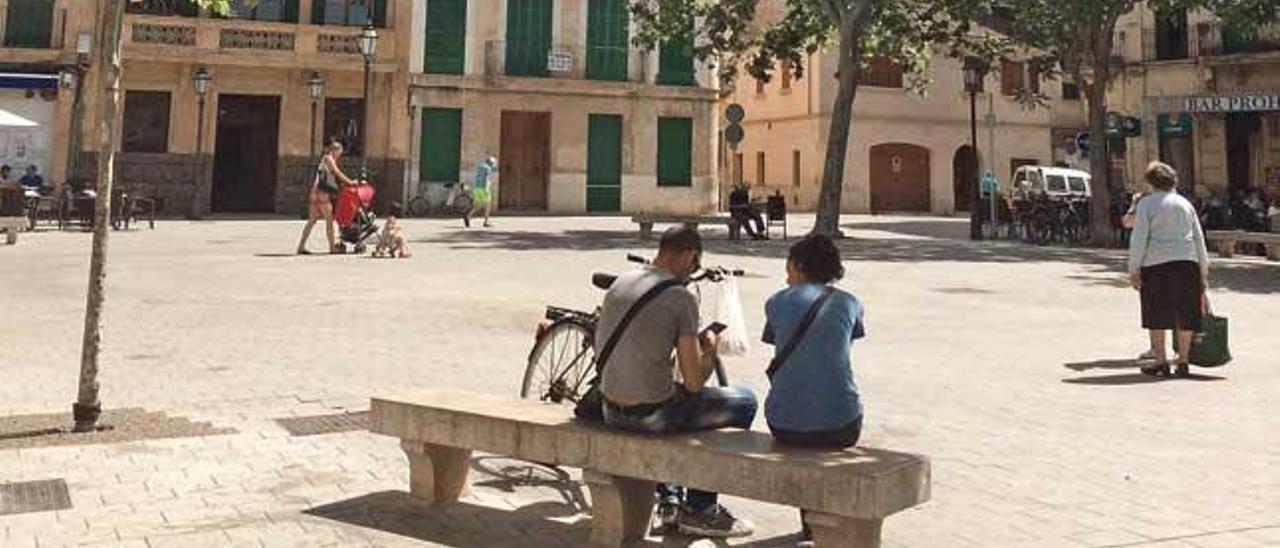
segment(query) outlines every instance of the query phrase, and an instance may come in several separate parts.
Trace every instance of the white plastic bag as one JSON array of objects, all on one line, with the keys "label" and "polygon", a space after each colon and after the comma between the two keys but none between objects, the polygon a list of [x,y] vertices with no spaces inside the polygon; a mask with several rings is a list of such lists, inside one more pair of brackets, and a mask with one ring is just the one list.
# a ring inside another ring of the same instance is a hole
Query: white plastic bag
[{"label": "white plastic bag", "polygon": [[703,318],[706,323],[719,322],[728,327],[721,333],[718,349],[720,356],[744,356],[749,352],[750,346],[740,294],[736,279],[728,277],[720,283],[704,284],[701,293]]}]

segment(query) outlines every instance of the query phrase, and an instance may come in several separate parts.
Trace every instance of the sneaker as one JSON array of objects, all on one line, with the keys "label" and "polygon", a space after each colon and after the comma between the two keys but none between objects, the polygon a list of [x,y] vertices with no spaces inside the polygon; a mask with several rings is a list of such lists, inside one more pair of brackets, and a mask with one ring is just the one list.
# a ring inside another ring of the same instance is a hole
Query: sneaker
[{"label": "sneaker", "polygon": [[681,507],[678,520],[678,530],[686,535],[716,538],[731,538],[749,536],[754,532],[749,522],[735,518],[723,505],[716,504],[700,512],[694,511],[687,506]]}]

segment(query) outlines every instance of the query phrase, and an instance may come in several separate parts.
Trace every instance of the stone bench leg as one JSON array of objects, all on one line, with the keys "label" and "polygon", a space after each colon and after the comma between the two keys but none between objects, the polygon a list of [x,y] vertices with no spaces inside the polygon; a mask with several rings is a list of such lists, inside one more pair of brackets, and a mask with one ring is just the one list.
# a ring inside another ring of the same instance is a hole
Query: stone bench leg
[{"label": "stone bench leg", "polygon": [[18,232],[17,228],[11,226],[1,229],[5,234],[5,240],[7,245],[16,245],[18,238]]},{"label": "stone bench leg", "polygon": [[1218,249],[1219,253],[1222,258],[1232,258],[1236,247],[1236,242],[1232,240],[1224,240],[1219,245]]},{"label": "stone bench leg", "polygon": [[649,526],[654,504],[656,483],[650,481],[612,476],[589,470],[583,470],[583,480],[589,487],[592,499],[592,518],[591,543],[597,546],[619,547],[629,542],[643,538]]},{"label": "stone bench leg", "polygon": [[653,223],[649,222],[639,222],[640,230],[640,240],[650,240],[652,237]]},{"label": "stone bench leg", "polygon": [[1265,244],[1268,259],[1274,261],[1280,260],[1280,244]]},{"label": "stone bench leg", "polygon": [[738,241],[741,239],[741,235],[742,229],[741,224],[735,221],[731,221],[727,223],[729,234],[729,239],[732,241]]},{"label": "stone bench leg", "polygon": [[435,508],[455,502],[461,495],[466,485],[470,464],[471,451],[411,440],[402,440],[401,446],[408,458],[410,466],[410,495],[417,501],[428,507]]},{"label": "stone bench leg", "polygon": [[868,520],[851,518],[811,511],[805,511],[805,519],[814,534],[815,546],[819,548],[879,548],[881,544],[880,540],[882,523],[880,519]]}]

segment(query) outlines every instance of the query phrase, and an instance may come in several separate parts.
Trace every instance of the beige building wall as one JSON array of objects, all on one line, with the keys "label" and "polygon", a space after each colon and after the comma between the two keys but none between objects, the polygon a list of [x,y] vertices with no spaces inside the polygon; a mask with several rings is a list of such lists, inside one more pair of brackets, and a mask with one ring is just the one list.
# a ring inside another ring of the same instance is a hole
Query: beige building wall
[{"label": "beige building wall", "polygon": [[[716,150],[719,128],[716,107],[716,79],[710,67],[698,66],[696,86],[687,87],[655,85],[659,56],[633,47],[628,55],[628,82],[587,81],[583,74],[587,27],[587,0],[556,0],[554,9],[552,49],[572,54],[573,66],[571,73],[544,78],[506,76],[503,69],[506,22],[506,0],[474,0],[468,3],[464,75],[422,74],[425,55],[417,54],[413,62],[411,150],[420,150],[420,110],[424,108],[460,108],[463,112],[460,180],[470,182],[475,164],[486,152],[502,158],[502,112],[549,112],[551,121],[549,169],[546,212],[558,214],[584,213],[587,208],[587,122],[589,114],[615,114],[623,116],[621,213],[704,213],[716,209],[718,188]],[[658,187],[657,182],[657,119],[668,116],[693,118],[692,185],[687,187]],[[425,4],[414,32],[415,51],[427,24]],[[410,168],[412,182],[419,180],[420,160],[415,152]],[[497,183],[495,201],[500,203],[504,177],[501,171],[493,178]],[[410,194],[427,193],[433,197],[439,191],[420,184]]]}]

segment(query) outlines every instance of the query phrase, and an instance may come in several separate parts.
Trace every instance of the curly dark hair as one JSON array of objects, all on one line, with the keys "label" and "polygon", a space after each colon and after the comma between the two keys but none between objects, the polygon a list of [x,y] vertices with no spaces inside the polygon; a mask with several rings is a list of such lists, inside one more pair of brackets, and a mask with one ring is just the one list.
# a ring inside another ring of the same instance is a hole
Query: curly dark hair
[{"label": "curly dark hair", "polygon": [[802,239],[791,247],[788,258],[788,262],[801,272],[811,282],[825,284],[840,280],[844,277],[845,271],[840,255],[839,249],[829,237],[818,234],[812,234]]}]

